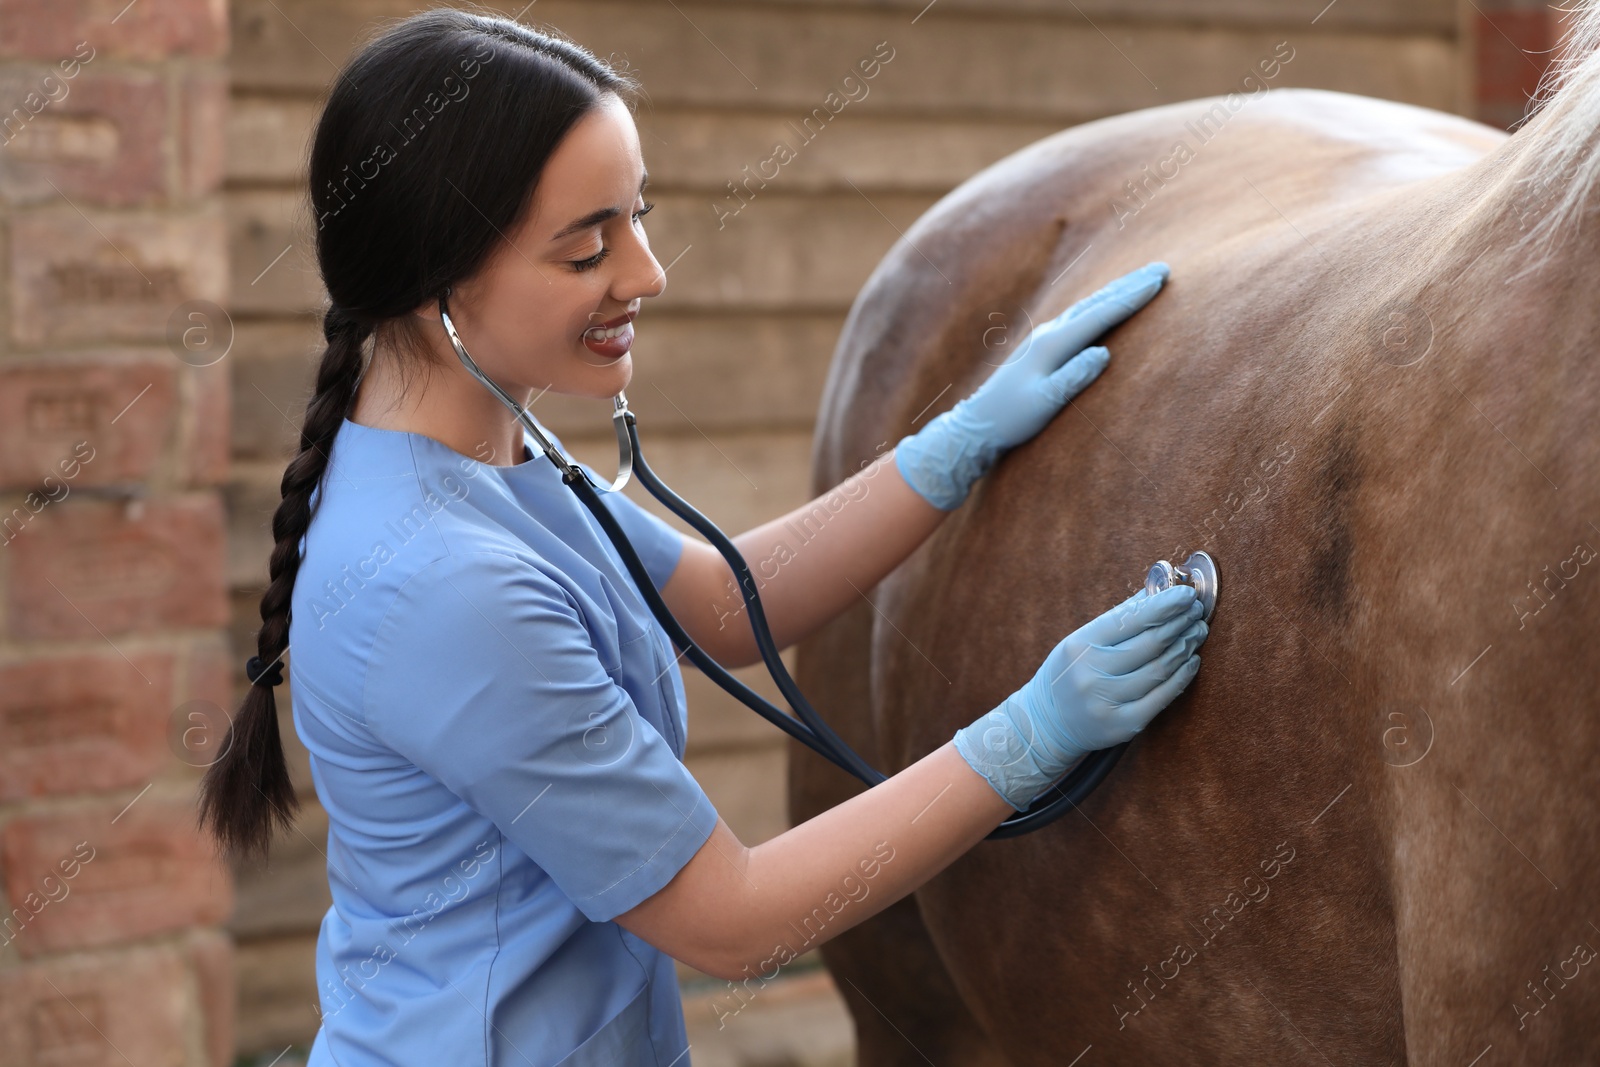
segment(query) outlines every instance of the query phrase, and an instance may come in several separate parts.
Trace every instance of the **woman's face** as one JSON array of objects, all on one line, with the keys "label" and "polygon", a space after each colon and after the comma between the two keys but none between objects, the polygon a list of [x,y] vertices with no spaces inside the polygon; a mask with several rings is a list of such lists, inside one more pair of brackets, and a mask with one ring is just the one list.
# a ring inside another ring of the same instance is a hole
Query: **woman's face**
[{"label": "woman's face", "polygon": [[665,274],[651,252],[640,216],[648,208],[641,195],[645,176],[636,128],[625,103],[608,93],[601,104],[574,124],[552,155],[541,175],[528,216],[499,242],[479,274],[455,286],[449,301],[450,315],[471,357],[487,375],[516,397],[543,391],[598,398],[613,397],[631,381],[631,325],[607,342],[593,336],[590,329],[638,313],[642,298],[660,294],[665,286]]}]

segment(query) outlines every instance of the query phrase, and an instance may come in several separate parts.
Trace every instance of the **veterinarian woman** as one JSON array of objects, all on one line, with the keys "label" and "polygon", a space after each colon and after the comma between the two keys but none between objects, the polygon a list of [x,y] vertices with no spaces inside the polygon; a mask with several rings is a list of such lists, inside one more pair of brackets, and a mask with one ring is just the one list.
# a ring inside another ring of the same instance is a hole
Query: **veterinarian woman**
[{"label": "veterinarian woman", "polygon": [[[292,646],[293,718],[330,823],[326,849],[332,902],[320,929],[316,965],[322,1021],[311,1065],[687,1065],[685,1029],[671,957],[730,980],[782,964],[787,925],[871,864],[873,890],[824,931],[829,939],[916,889],[1059,778],[1083,753],[1131,738],[1194,677],[1206,629],[1191,587],[1137,595],[1064,638],[1026,684],[935,752],[850,801],[752,849],[732,835],[682,761],[686,725],[683,681],[672,649],[602,531],[506,408],[459,363],[440,324],[439,297],[482,371],[524,404],[545,390],[605,400],[629,385],[632,318],[666,280],[644,237],[644,167],[631,110],[635,84],[578,46],[509,21],[441,9],[398,21],[357,53],[334,82],[311,145],[310,188],[321,274],[330,298],[322,357],[296,456],[285,470],[251,689],[202,788],[202,819],[231,854],[258,853],[294,810],[272,696]],[[848,503],[761,590],[778,647],[790,645],[845,609],[921,543],[1003,451],[1032,437],[1107,364],[1105,349],[1084,347],[1157,293],[1167,269],[1154,263],[1043,325],[974,392],[852,478]],[[726,666],[757,662],[755,644],[724,559],[616,493],[604,497],[686,630]],[[747,559],[768,558],[784,536],[785,515],[734,539]]]}]

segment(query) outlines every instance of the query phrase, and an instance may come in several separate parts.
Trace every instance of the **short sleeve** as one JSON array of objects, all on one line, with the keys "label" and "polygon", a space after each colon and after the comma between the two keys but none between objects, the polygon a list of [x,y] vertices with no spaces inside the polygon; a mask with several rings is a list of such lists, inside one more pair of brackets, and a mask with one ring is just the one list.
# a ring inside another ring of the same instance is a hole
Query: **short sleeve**
[{"label": "short sleeve", "polygon": [[526,561],[502,553],[486,552],[440,559],[406,581],[380,624],[368,668],[363,712],[375,736],[427,772],[502,831],[535,862],[590,920],[606,922],[663,888],[709,837],[719,818],[707,795],[663,737],[639,713],[630,696],[605,669],[577,603],[561,585]]}]

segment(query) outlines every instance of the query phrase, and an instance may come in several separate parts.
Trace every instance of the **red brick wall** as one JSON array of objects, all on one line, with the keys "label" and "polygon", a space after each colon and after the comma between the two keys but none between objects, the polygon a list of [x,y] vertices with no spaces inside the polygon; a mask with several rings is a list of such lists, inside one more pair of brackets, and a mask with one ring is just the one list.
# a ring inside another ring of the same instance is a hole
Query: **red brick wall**
[{"label": "red brick wall", "polygon": [[0,482],[0,1066],[120,1063],[198,1067],[232,1062],[234,999],[232,943],[219,927],[233,911],[232,879],[194,827],[194,786],[232,703],[221,488],[228,474],[228,383],[227,250],[220,189],[228,80],[226,4],[212,0],[9,0],[0,7]]}]

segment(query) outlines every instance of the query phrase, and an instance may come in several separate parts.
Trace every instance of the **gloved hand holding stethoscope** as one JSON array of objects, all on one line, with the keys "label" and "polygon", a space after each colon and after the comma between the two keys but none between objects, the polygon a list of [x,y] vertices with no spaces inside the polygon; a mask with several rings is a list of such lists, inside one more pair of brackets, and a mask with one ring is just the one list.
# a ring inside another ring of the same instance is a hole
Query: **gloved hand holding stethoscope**
[{"label": "gloved hand holding stethoscope", "polygon": [[[1156,592],[1141,591],[1067,636],[1054,647],[1034,676],[1003,703],[954,735],[956,751],[1019,812],[1088,753],[1112,748],[1131,739],[1195,677],[1200,661],[1196,651],[1207,635],[1208,608],[1191,585],[1173,585]],[[1035,436],[1072,397],[1093,381],[1110,361],[1106,347],[1083,347],[1141,308],[1158,292],[1168,275],[1167,264],[1155,262],[1121,277],[1029,333],[1017,352],[972,394],[896,445],[895,461],[909,485],[940,510],[954,510],[1003,452]]]},{"label": "gloved hand holding stethoscope", "polygon": [[1143,590],[1069,634],[1053,648],[1032,678],[997,707],[955,733],[956,751],[1019,812],[1085,755],[1127,742],[1184,690],[1199,670],[1200,658],[1195,652],[1208,634],[1204,605],[1191,586],[1175,585],[1151,595]]}]

